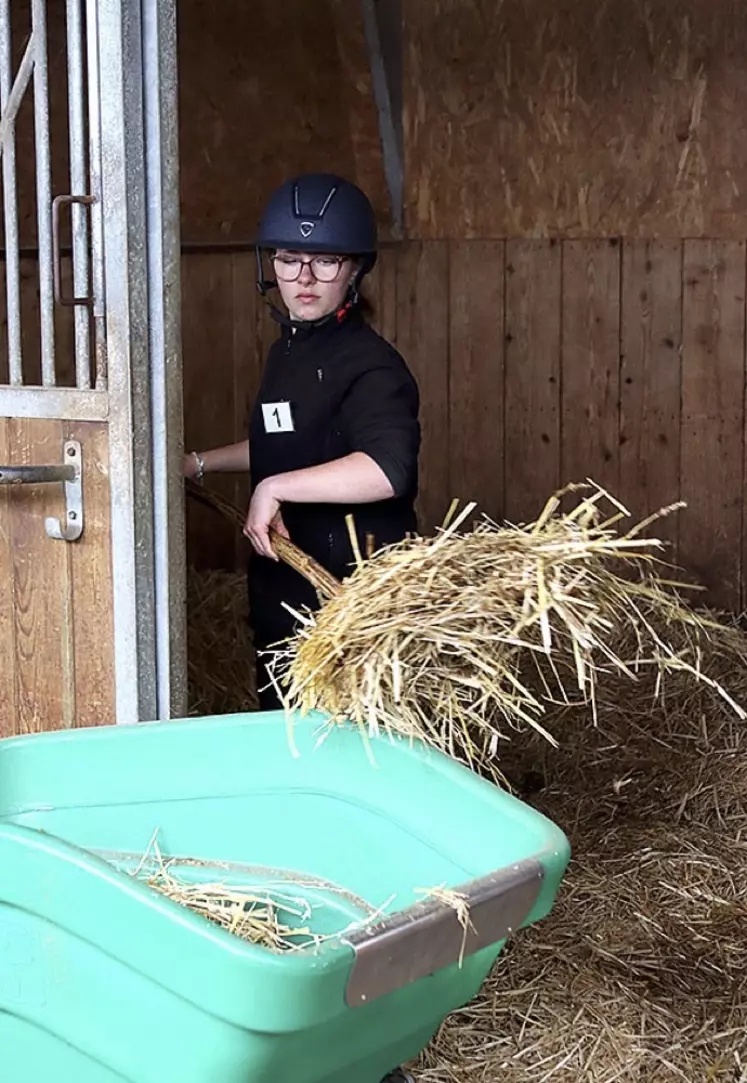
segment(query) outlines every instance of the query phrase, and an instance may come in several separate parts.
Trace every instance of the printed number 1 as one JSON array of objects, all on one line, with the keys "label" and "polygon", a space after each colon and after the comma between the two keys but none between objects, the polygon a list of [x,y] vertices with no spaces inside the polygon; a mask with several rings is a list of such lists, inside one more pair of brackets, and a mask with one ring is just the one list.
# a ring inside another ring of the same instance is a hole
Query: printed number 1
[{"label": "printed number 1", "polygon": [[276,403],[268,403],[262,404],[263,417],[265,432],[270,433],[292,433],[294,430],[294,425],[290,403],[286,402],[278,402]]}]

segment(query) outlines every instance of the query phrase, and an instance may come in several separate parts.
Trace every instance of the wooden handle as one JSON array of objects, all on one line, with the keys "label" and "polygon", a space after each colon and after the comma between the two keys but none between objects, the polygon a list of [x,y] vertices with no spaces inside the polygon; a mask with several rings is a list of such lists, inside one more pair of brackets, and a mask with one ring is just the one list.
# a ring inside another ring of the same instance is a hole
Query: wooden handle
[{"label": "wooden handle", "polygon": [[323,595],[328,598],[334,597],[340,590],[341,582],[291,541],[270,527],[269,535],[273,548],[278,557],[304,577]]},{"label": "wooden handle", "polygon": [[[339,580],[292,542],[270,527],[270,539],[274,550],[280,559],[299,573],[321,594],[327,598],[332,598],[339,592],[341,585]],[[246,515],[228,499],[213,491],[204,488],[190,479],[186,479],[186,491],[189,496],[221,513],[241,528],[244,524]]]}]

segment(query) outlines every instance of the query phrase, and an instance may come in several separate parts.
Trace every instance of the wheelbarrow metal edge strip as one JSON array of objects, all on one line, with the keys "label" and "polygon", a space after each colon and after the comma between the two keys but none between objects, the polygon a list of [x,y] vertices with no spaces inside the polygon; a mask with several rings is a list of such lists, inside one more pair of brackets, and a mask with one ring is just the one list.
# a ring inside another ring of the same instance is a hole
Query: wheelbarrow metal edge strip
[{"label": "wheelbarrow metal edge strip", "polygon": [[453,964],[483,949],[499,943],[522,926],[536,903],[544,876],[543,865],[535,859],[527,859],[456,888],[464,898],[469,912],[469,924],[465,930],[454,907],[438,900],[426,900],[347,937],[347,941],[354,949],[355,957],[346,988],[346,1003],[350,1006],[361,1006]]}]

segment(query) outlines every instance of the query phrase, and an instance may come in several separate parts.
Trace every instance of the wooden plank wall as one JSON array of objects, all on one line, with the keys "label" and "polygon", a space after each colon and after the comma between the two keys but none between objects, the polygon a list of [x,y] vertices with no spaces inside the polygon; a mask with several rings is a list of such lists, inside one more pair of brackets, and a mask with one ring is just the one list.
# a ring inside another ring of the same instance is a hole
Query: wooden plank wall
[{"label": "wooden plank wall", "polygon": [[[745,536],[745,246],[744,242],[605,240],[418,241],[385,248],[370,284],[377,326],[404,354],[420,382],[424,436],[420,507],[423,529],[430,530],[441,520],[452,497],[477,500],[486,513],[515,521],[532,519],[559,485],[592,477],[621,499],[637,519],[683,498],[689,507],[665,520],[656,531],[672,542],[671,554],[710,589],[709,600],[736,611],[744,604]],[[249,252],[184,256],[185,423],[188,447],[241,439],[265,350],[275,332],[253,290],[253,255]],[[232,566],[238,554],[235,532],[206,513],[190,511],[190,556],[203,565]],[[238,500],[246,499],[240,481],[218,482]]]},{"label": "wooden plank wall", "polygon": [[62,728],[108,724],[114,721],[112,585],[109,521],[108,448],[106,426],[94,423],[0,418],[0,462],[18,465],[60,462],[64,439],[79,439],[84,449],[84,534],[74,546],[47,537],[44,516],[64,514],[64,504],[61,486],[0,486],[0,737]]}]

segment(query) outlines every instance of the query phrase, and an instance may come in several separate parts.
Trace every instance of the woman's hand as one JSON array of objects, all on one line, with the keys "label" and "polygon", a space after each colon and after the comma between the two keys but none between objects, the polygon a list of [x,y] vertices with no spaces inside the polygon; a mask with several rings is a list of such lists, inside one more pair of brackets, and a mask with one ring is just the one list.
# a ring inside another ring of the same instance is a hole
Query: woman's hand
[{"label": "woman's hand", "polygon": [[276,561],[279,559],[272,548],[269,536],[270,526],[287,539],[289,535],[280,511],[281,502],[275,492],[272,484],[274,479],[270,478],[258,485],[252,497],[243,530],[244,535],[249,539],[253,547],[258,554]]}]

